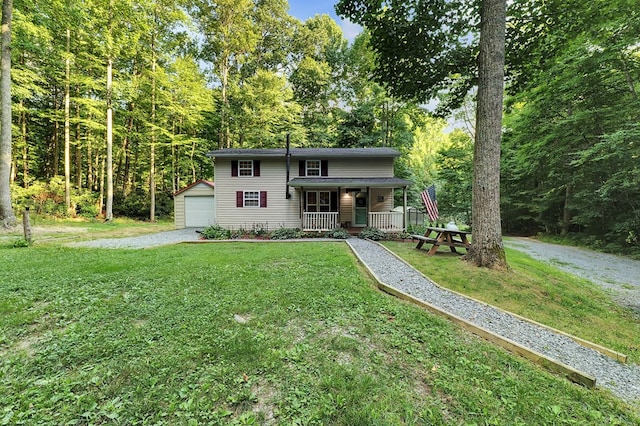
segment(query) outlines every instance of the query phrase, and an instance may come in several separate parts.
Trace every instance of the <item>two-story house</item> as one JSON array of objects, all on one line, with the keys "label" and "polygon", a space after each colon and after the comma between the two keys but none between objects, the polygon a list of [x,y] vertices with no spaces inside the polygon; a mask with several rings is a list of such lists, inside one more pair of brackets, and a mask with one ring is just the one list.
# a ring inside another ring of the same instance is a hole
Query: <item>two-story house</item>
[{"label": "two-story house", "polygon": [[298,228],[309,231],[320,231],[343,227],[359,227],[372,226],[390,232],[405,230],[406,219],[403,213],[391,211],[394,207],[394,190],[403,189],[404,206],[406,207],[406,191],[411,182],[394,177],[394,160],[401,155],[397,150],[389,148],[292,148],[288,149],[220,149],[209,153],[215,162],[216,220],[220,226],[231,229],[250,229],[257,226],[273,229],[281,227]]}]

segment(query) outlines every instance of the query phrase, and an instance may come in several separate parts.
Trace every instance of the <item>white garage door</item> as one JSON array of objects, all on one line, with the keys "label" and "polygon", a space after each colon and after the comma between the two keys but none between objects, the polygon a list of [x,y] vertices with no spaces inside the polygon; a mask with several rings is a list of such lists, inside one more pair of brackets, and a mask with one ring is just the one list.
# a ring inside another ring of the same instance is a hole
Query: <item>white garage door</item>
[{"label": "white garage door", "polygon": [[202,227],[211,225],[215,223],[215,198],[212,196],[202,196],[198,197],[192,196],[185,196],[184,200],[185,204],[185,227]]}]

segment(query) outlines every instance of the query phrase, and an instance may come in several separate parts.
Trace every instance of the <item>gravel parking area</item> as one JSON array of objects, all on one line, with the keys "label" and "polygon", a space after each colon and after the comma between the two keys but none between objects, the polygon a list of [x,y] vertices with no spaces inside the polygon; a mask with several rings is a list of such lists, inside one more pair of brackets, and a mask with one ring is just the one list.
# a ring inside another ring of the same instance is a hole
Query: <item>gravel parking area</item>
[{"label": "gravel parking area", "polygon": [[531,349],[596,378],[597,386],[608,389],[621,398],[631,402],[640,402],[640,366],[633,364],[622,364],[594,350],[580,345],[568,337],[554,333],[545,328],[534,325],[492,307],[442,289],[377,244],[359,239],[353,238],[346,241],[369,269],[384,283],[417,298]]},{"label": "gravel parking area", "polygon": [[550,264],[560,269],[593,282],[611,293],[612,298],[621,305],[632,309],[640,319],[640,261],[585,249],[541,242],[528,238],[507,238],[504,242],[505,246],[524,252],[537,259]]}]

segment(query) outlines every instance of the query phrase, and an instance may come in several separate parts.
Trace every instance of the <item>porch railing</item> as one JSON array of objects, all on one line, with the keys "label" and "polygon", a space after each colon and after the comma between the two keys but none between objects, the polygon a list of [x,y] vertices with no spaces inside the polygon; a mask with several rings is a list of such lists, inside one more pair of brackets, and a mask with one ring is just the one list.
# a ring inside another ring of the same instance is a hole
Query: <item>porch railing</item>
[{"label": "porch railing", "polygon": [[338,212],[305,212],[303,215],[303,231],[327,231],[332,230],[339,227],[338,218]]},{"label": "porch railing", "polygon": [[404,230],[403,225],[403,213],[399,212],[369,212],[369,226],[374,227],[386,232],[401,232]]}]

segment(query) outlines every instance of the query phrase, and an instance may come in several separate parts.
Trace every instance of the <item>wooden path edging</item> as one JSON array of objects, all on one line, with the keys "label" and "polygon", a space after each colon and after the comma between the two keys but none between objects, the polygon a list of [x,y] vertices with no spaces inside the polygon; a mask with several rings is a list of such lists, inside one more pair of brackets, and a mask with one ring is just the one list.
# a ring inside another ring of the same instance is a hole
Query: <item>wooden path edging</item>
[{"label": "wooden path edging", "polygon": [[[588,388],[595,388],[596,384],[596,378],[587,374],[521,345],[509,339],[505,338],[455,315],[445,311],[429,303],[414,297],[382,282],[372,270],[367,265],[357,252],[352,247],[352,250],[360,262],[366,269],[372,277],[380,290],[417,305],[435,314],[446,318],[468,331],[485,339],[550,370],[562,375],[572,382],[580,384]],[[383,246],[379,245],[397,257],[398,257]],[[407,263],[400,259],[411,268],[415,269]],[[479,302],[485,305],[487,303]]]},{"label": "wooden path edging", "polygon": [[480,304],[494,309],[510,315],[516,318],[546,329],[557,334],[562,335],[573,340],[577,343],[585,347],[596,350],[602,354],[622,363],[627,363],[627,355],[578,337],[528,318],[522,316],[500,308],[456,291],[445,288],[436,283],[396,254],[386,247],[384,245],[376,243],[380,247],[411,268],[437,287],[443,290],[457,295],[473,301]]}]

